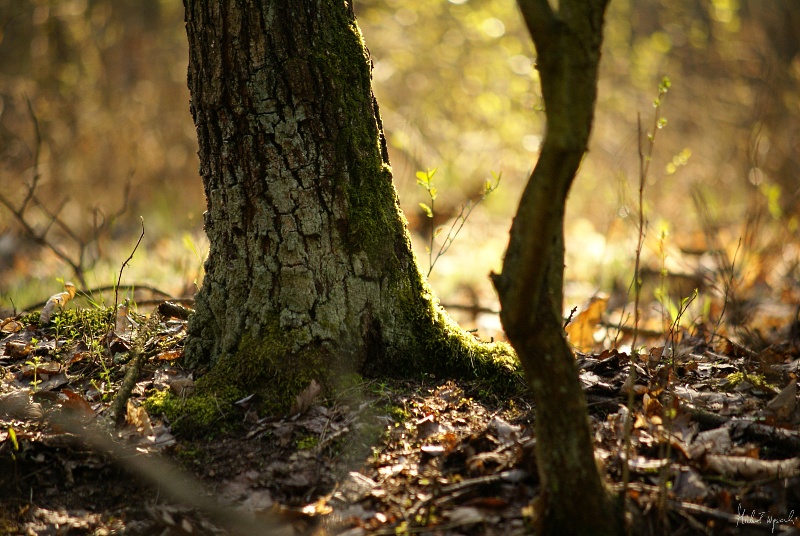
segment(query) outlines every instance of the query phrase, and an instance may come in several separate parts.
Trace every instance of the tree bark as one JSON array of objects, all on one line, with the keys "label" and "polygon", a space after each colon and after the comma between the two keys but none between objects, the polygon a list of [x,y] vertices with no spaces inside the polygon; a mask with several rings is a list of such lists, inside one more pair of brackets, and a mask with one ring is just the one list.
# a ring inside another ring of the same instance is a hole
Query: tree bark
[{"label": "tree bark", "polygon": [[540,156],[524,191],[510,231],[510,239],[501,274],[493,276],[501,304],[501,319],[505,330],[522,364],[536,402],[537,461],[542,487],[544,511],[540,513],[544,534],[619,534],[621,525],[595,464],[586,401],[579,382],[573,355],[564,337],[562,322],[564,250],[563,225],[567,195],[587,147],[593,118],[603,21],[607,0],[560,0],[558,11],[553,10],[547,0],[517,0],[535,44],[547,125]]},{"label": "tree bark", "polygon": [[422,370],[452,376],[487,375],[513,381],[516,365],[508,347],[479,345],[444,315],[418,270],[395,194],[378,108],[371,89],[371,63],[349,2],[329,0],[258,1],[249,2],[185,0],[186,25],[190,49],[189,82],[192,112],[199,141],[200,170],[207,199],[204,225],[211,244],[203,284],[197,295],[195,312],[190,320],[185,355],[190,364],[207,366],[218,381],[211,383],[228,398],[259,390],[277,410],[287,409],[297,394],[313,379],[332,389],[353,374],[372,370],[387,374],[419,374]]}]

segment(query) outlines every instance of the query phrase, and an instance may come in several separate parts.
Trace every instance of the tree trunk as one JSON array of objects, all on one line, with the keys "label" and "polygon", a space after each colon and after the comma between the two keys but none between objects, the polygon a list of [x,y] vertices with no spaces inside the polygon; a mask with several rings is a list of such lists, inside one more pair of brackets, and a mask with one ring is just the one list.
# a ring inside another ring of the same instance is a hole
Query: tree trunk
[{"label": "tree trunk", "polygon": [[225,399],[259,390],[276,411],[288,409],[295,396],[314,379],[330,389],[353,374],[376,369],[384,374],[418,374],[423,370],[450,376],[501,376],[512,382],[516,365],[508,347],[479,345],[443,314],[418,270],[395,194],[378,108],[371,90],[371,64],[349,2],[328,0],[258,1],[249,2],[185,0],[187,33],[190,47],[189,84],[192,98],[191,107],[199,142],[200,170],[207,200],[204,226],[211,243],[203,285],[197,295],[195,314],[191,317],[185,355],[190,363],[209,366],[215,385]]},{"label": "tree trunk", "polygon": [[593,117],[603,20],[607,0],[561,0],[556,13],[546,0],[518,0],[537,50],[537,61],[546,113],[547,127],[539,159],[524,191],[510,233],[510,239],[501,274],[493,276],[502,306],[501,319],[506,332],[521,361],[535,398],[537,412],[536,419],[537,461],[542,487],[544,512],[540,512],[544,534],[619,534],[621,526],[595,464],[586,401],[579,382],[573,355],[564,337],[562,325],[564,248],[563,226],[567,194],[587,147]]}]

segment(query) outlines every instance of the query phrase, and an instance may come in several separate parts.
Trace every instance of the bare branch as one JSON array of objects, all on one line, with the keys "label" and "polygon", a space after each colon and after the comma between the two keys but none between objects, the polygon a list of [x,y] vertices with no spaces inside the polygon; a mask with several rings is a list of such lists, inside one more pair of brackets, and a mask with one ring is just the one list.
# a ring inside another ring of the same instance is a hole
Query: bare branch
[{"label": "bare branch", "polygon": [[[39,167],[42,139],[39,123],[30,100],[26,98],[27,107],[34,127],[35,137],[33,172],[32,180],[27,184],[23,200],[18,209],[10,199],[0,192],[0,205],[5,206],[18,222],[27,237],[39,245],[51,250],[57,257],[70,266],[81,287],[86,288],[86,272],[93,266],[100,256],[100,238],[103,233],[107,232],[115,220],[127,211],[133,170],[129,172],[124,191],[122,206],[108,219],[100,209],[95,209],[95,217],[91,236],[88,240],[82,237],[59,216],[69,199],[65,198],[54,212],[37,196],[37,190],[41,177]],[[67,238],[74,243],[77,249],[76,254],[71,256],[48,236],[55,227]],[[32,207],[37,209],[48,219],[41,230],[35,228],[29,211]],[[92,244],[98,245],[96,252],[87,263],[87,251]],[[98,224],[97,213],[101,216]]]},{"label": "bare branch", "polygon": [[[143,305],[163,303],[164,299],[181,303],[190,303],[194,300],[190,298],[177,298],[166,292],[158,288],[145,284],[131,283],[133,284],[121,285],[115,284],[89,288],[91,289],[78,289],[76,293],[83,297],[91,299],[94,294],[121,289],[132,291],[136,290],[149,292],[155,296],[161,296],[156,300],[137,300],[137,304]],[[39,309],[45,305],[47,301],[43,301],[26,306],[20,311],[31,311]]]},{"label": "bare branch", "polygon": [[19,212],[23,212],[32,198],[40,178],[39,167],[40,152],[42,140],[37,116],[35,114],[30,99],[25,98],[29,114],[34,126],[35,135],[33,177],[31,182],[28,187],[28,191]]},{"label": "bare branch", "polygon": [[145,233],[145,229],[143,219],[144,218],[140,217],[142,230],[137,242],[134,247],[129,256],[123,263],[120,269],[117,284],[115,288],[115,292],[114,311],[116,311],[118,304],[118,291],[121,280],[122,274],[129,261],[131,261],[143,238]]}]

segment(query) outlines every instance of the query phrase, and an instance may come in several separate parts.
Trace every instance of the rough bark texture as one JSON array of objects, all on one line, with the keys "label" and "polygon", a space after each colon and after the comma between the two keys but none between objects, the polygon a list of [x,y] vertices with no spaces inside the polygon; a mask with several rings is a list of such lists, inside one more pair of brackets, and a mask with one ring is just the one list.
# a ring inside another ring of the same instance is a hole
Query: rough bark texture
[{"label": "rough bark texture", "polygon": [[539,159],[525,189],[511,229],[509,245],[501,274],[494,277],[502,307],[501,319],[509,339],[516,350],[534,394],[537,411],[536,421],[537,459],[544,497],[543,534],[616,534],[621,527],[595,465],[586,402],[578,378],[573,355],[563,335],[562,312],[564,246],[563,233],[564,211],[567,195],[587,147],[593,117],[604,12],[608,0],[561,0],[556,13],[546,0],[518,0],[535,45],[546,115],[547,127]]},{"label": "rough bark texture", "polygon": [[[396,197],[377,105],[372,94],[370,60],[349,3],[338,0],[253,1],[248,2],[185,0],[187,29],[190,48],[189,84],[192,97],[191,108],[199,139],[200,170],[208,202],[204,224],[211,243],[203,285],[196,298],[196,311],[190,320],[186,354],[191,363],[209,364],[225,384],[280,393],[286,403],[313,378],[329,386],[344,375],[368,368],[398,374],[428,370],[450,375],[505,374],[514,368],[508,351],[476,345],[441,313],[419,273]],[[506,357],[499,367],[490,357],[498,352]]]}]

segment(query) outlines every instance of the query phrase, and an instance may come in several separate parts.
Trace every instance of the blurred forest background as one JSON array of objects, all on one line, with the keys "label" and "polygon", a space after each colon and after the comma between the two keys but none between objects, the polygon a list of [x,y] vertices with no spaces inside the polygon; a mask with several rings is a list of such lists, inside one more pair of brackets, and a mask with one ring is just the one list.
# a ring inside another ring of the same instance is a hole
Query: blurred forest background
[{"label": "blurred forest background", "polygon": [[[800,202],[800,14],[795,0],[612,0],[609,9],[592,147],[573,189],[568,212],[568,302],[578,303],[598,290],[624,294],[631,279],[637,236],[639,163],[637,118],[640,114],[645,136],[651,128],[659,81],[667,75],[673,84],[661,110],[668,123],[658,134],[644,197],[648,231],[643,261],[649,270],[688,278],[690,287],[702,287],[704,274],[722,271],[721,251],[730,264],[736,253],[737,279],[742,287],[798,301],[798,213]],[[143,244],[126,270],[124,281],[151,284],[175,295],[190,295],[200,280],[207,245],[202,230],[203,199],[186,79],[188,55],[181,2],[174,0],[0,0],[0,194],[16,211],[25,204],[25,221],[75,260],[82,244],[87,287],[110,285],[139,237],[141,214],[146,231]],[[491,173],[503,174],[500,188],[475,210],[451,250],[437,262],[430,281],[443,302],[498,308],[487,273],[499,269],[517,199],[534,163],[544,128],[533,46],[512,0],[355,0],[356,14],[373,57],[375,90],[382,113],[399,195],[413,234],[421,267],[427,268],[426,244],[431,222],[418,205],[428,196],[416,183],[415,172],[435,167],[438,190],[433,224],[447,229],[467,199],[477,199]],[[32,241],[9,208],[0,205],[0,308],[21,308],[62,290],[57,278],[75,279],[74,271],[48,249]],[[495,315],[472,317],[487,334],[499,327]]]}]

